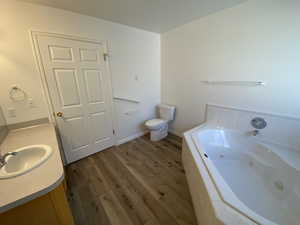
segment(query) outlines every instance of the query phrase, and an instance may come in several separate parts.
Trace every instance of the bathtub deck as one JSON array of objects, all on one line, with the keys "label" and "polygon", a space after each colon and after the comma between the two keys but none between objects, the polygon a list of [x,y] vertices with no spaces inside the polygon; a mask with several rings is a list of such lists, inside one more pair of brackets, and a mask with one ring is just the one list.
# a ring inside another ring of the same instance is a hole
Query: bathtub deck
[{"label": "bathtub deck", "polygon": [[98,153],[74,163],[68,166],[67,171],[69,190],[69,199],[72,211],[77,225],[195,225],[197,224],[193,209],[190,195],[183,168],[181,162],[181,140],[175,136],[169,135],[167,139],[156,143],[150,142],[147,135],[117,147],[113,147],[107,150]]}]

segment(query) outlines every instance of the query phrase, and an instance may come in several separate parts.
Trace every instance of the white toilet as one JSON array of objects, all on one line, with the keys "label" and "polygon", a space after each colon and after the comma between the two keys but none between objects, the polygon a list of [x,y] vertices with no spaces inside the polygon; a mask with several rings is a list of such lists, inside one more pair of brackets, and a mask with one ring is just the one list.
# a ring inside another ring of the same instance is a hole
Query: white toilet
[{"label": "white toilet", "polygon": [[159,118],[146,121],[145,125],[150,131],[150,135],[151,141],[158,141],[164,138],[168,135],[168,123],[174,119],[175,109],[175,108],[176,107],[163,104],[157,105],[159,113]]}]

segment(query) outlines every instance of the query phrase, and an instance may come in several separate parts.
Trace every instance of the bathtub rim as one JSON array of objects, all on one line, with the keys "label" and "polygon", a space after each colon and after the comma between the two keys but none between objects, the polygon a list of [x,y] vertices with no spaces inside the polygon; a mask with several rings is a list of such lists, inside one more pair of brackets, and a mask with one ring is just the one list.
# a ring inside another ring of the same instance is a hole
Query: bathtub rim
[{"label": "bathtub rim", "polygon": [[[204,149],[197,145],[194,140],[193,135],[196,132],[200,132],[204,130],[230,130],[228,129],[210,125],[205,122],[200,125],[188,131],[183,133],[183,136],[187,146],[187,150],[189,150],[192,155],[194,160],[197,165],[198,170],[202,178],[204,177],[210,180],[203,179],[203,184],[204,182],[209,197],[215,211],[215,215],[218,219],[222,221],[222,218],[218,217],[218,213],[216,212],[220,209],[220,204],[223,204],[223,208],[228,207],[233,211],[237,213],[245,221],[246,219],[247,223],[245,224],[270,225],[279,225],[259,215],[245,205],[236,197],[240,204],[237,205],[243,205],[246,210],[242,211],[237,208],[224,199],[214,178],[215,174],[212,174],[210,169],[213,167],[213,171],[218,174],[218,178],[220,178],[223,182],[222,187],[224,183],[234,196],[235,196],[226,182],[217,171],[213,164],[209,158],[205,158],[204,153],[205,153]],[[203,165],[201,170],[198,164],[199,162]],[[210,168],[207,166],[210,165]],[[216,205],[219,205],[217,208]]]}]

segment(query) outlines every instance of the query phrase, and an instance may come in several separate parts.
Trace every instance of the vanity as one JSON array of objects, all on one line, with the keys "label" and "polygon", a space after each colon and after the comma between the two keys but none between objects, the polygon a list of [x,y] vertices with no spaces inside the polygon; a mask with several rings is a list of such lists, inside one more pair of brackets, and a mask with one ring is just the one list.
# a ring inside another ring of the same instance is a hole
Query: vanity
[{"label": "vanity", "polygon": [[[47,123],[26,128],[11,130],[1,145],[1,149],[2,155],[8,152],[14,151],[19,152],[16,156],[9,156],[7,161],[11,166],[0,172],[0,220],[2,225],[74,225],[73,219],[66,196],[66,187],[64,179],[64,169],[59,149],[55,128],[52,124]],[[25,154],[27,162],[22,165],[22,161]],[[33,167],[26,171],[26,166]],[[14,160],[9,157],[17,157]]]}]

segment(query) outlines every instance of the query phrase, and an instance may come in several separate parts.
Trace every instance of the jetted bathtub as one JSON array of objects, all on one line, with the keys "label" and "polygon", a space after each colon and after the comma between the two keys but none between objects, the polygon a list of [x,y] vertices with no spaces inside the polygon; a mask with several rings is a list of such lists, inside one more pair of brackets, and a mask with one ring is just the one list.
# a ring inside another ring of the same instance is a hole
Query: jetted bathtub
[{"label": "jetted bathtub", "polygon": [[183,161],[198,221],[200,225],[217,225],[221,224],[232,225],[254,224],[267,225],[300,225],[300,154],[292,149],[272,143],[264,141],[246,132],[245,133],[233,130],[219,129],[205,124],[184,134],[183,157]]}]

